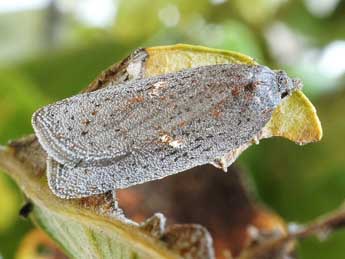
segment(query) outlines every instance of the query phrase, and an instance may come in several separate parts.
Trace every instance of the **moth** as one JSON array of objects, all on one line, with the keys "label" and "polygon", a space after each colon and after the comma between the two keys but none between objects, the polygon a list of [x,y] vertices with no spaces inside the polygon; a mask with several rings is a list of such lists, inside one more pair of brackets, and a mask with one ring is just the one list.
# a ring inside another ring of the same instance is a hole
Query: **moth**
[{"label": "moth", "polygon": [[81,94],[65,99],[44,107],[35,112],[32,118],[32,125],[41,145],[48,154],[47,165],[48,182],[51,189],[58,196],[64,198],[79,198],[162,178],[204,164],[213,163],[250,141],[259,133],[270,119],[274,110],[284,98],[294,91],[301,88],[301,81],[290,79],[284,71],[274,71],[264,66],[237,64],[221,64],[198,67],[144,79],[139,79],[101,89],[94,92]]}]

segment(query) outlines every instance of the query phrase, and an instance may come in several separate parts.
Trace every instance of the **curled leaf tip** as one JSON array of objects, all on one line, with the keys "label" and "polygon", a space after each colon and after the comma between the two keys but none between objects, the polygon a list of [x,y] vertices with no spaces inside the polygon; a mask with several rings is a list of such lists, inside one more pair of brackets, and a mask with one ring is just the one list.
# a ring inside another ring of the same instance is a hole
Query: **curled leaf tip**
[{"label": "curled leaf tip", "polygon": [[317,115],[315,108],[305,95],[299,90],[292,93],[292,95],[286,98],[275,110],[271,119],[264,128],[263,138],[268,138],[273,136],[284,137],[298,144],[302,145],[314,142],[320,141],[322,137],[322,130],[321,123]]}]

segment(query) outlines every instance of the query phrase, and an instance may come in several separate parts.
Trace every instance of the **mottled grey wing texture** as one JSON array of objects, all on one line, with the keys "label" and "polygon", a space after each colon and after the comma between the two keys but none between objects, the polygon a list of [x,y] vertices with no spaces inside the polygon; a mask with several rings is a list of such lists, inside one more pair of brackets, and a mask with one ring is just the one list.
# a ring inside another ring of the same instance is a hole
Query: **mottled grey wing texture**
[{"label": "mottled grey wing texture", "polygon": [[[267,94],[270,87],[275,78],[274,73],[264,67],[254,66],[226,65],[217,65],[187,70],[177,73],[141,80],[134,81],[115,87],[75,96],[45,107],[34,114],[33,119],[33,126],[42,145],[51,156],[60,163],[72,166],[108,165],[131,154],[135,150],[139,149],[143,151],[148,144],[154,144],[164,149],[166,141],[159,141],[162,136],[183,138],[187,141],[194,141],[198,134],[204,137],[215,132],[219,134],[225,131],[231,133],[236,128],[241,129],[242,134],[250,135],[244,124],[237,126],[244,119],[257,119],[256,115],[261,115],[262,111],[271,110],[274,106],[274,102],[270,103],[261,98],[260,94]],[[261,76],[264,81],[255,89],[251,89],[251,81],[256,80],[255,75]],[[248,124],[258,125],[257,120]],[[236,133],[236,140],[240,137]]]},{"label": "mottled grey wing texture", "polygon": [[113,87],[75,96],[45,107],[36,112],[33,117],[33,125],[39,141],[50,157],[48,164],[49,184],[56,194],[62,197],[81,197],[104,192],[111,189],[122,188],[171,175],[199,165],[210,163],[249,141],[261,130],[271,117],[274,109],[280,102],[283,89],[277,79],[277,74],[266,67],[231,64],[200,67],[146,79],[136,80]]},{"label": "mottled grey wing texture", "polygon": [[291,83],[285,75],[280,76],[266,67],[230,64],[199,67],[179,72],[145,79],[131,81],[127,83],[72,97],[44,107],[35,113],[32,120],[37,137],[49,156],[48,163],[48,178],[50,187],[59,197],[70,198],[82,197],[100,193],[113,189],[122,188],[157,179],[189,169],[199,165],[210,163],[251,140],[265,125],[271,117],[274,109],[280,102],[282,97],[291,87]]}]

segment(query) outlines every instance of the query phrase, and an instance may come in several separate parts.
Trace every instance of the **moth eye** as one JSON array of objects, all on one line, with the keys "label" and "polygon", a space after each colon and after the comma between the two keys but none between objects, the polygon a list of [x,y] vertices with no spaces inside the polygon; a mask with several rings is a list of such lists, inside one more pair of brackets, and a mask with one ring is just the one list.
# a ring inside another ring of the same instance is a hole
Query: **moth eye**
[{"label": "moth eye", "polygon": [[284,85],[288,83],[287,76],[285,72],[283,71],[279,71],[277,74],[277,83],[280,85]]},{"label": "moth eye", "polygon": [[282,76],[279,76],[278,79],[278,83],[281,85],[285,83],[286,83],[286,79]]}]

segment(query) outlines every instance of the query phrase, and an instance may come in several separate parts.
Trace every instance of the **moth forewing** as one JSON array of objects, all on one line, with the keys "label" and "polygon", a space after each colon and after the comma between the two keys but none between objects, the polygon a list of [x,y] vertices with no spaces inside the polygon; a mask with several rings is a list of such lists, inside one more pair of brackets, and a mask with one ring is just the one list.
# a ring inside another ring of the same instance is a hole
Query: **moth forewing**
[{"label": "moth forewing", "polygon": [[280,103],[283,92],[294,90],[287,75],[283,79],[267,67],[232,64],[223,64],[193,68],[174,73],[133,81],[113,87],[75,96],[45,107],[33,115],[33,125],[40,142],[49,155],[48,170],[50,185],[60,196],[71,197],[86,196],[153,180],[186,170],[199,165],[210,163],[232,152],[252,140],[271,118],[273,109]]}]

